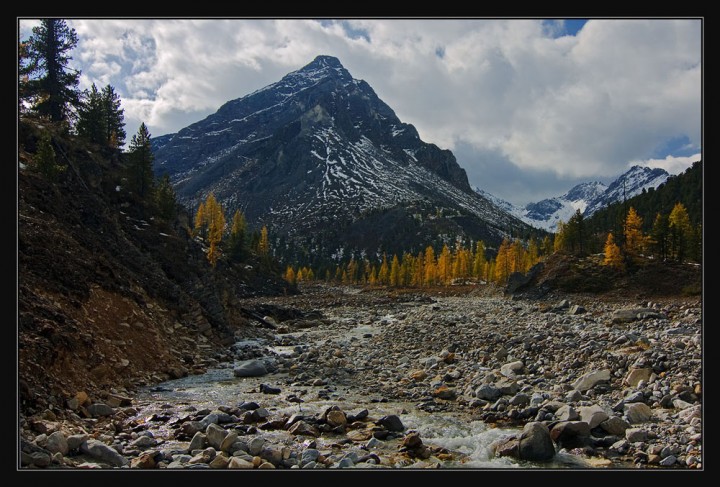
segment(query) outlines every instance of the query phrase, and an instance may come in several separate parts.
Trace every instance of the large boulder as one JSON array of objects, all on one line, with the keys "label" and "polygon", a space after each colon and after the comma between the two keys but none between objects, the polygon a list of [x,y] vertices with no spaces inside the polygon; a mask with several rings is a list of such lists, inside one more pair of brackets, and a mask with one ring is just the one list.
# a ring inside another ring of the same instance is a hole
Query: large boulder
[{"label": "large boulder", "polygon": [[630,370],[625,379],[625,383],[632,387],[636,387],[642,380],[646,382],[649,380],[652,373],[652,368],[635,368]]},{"label": "large boulder", "polygon": [[544,423],[538,422],[531,422],[526,424],[519,439],[518,453],[518,457],[523,460],[540,461],[544,461],[552,459],[555,454],[555,448],[548,428]]},{"label": "large boulder", "polygon": [[265,365],[262,361],[258,360],[248,360],[240,363],[233,370],[233,372],[236,377],[258,377],[266,375],[268,371]]},{"label": "large boulder", "polygon": [[81,451],[103,462],[105,462],[117,467],[120,467],[128,464],[128,459],[119,454],[116,450],[98,440],[93,439],[89,439],[80,446]]},{"label": "large boulder", "polygon": [[609,381],[611,377],[611,372],[607,369],[597,371],[593,371],[585,374],[576,380],[573,384],[573,388],[582,392],[592,389],[595,385]]},{"label": "large boulder", "polygon": [[552,429],[550,433],[552,439],[562,448],[573,448],[582,447],[588,444],[590,440],[590,426],[584,421],[563,421],[556,424]]}]

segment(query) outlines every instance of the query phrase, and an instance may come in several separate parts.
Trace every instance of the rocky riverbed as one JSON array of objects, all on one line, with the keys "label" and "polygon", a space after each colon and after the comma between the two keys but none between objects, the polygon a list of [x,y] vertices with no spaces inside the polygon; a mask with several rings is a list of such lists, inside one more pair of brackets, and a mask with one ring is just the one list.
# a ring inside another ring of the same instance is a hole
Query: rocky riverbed
[{"label": "rocky riverbed", "polygon": [[368,468],[702,468],[702,320],[700,299],[610,300],[595,296],[546,296],[542,301],[516,300],[472,287],[403,291],[313,286],[298,296],[246,299],[244,306],[276,329],[257,328],[257,338],[247,339],[247,329],[238,335],[238,342],[214,355],[205,374],[190,376],[133,391],[115,390],[102,397],[89,397],[81,391],[68,400],[62,415],[48,410],[20,420],[20,464],[23,468],[262,469]]}]

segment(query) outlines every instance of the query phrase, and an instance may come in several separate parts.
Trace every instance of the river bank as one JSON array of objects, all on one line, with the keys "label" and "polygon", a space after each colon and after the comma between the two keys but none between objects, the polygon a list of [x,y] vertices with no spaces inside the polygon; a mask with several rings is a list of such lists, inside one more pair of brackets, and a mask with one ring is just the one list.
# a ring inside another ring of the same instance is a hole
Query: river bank
[{"label": "river bank", "polygon": [[[245,299],[242,304],[278,327],[274,330],[258,328],[255,338],[248,339],[246,329],[235,344],[216,356],[207,372],[104,398],[76,397],[64,419],[44,412],[21,420],[21,465],[30,467],[71,468],[509,468],[702,468],[702,371],[701,306],[698,298],[647,301],[598,298],[594,296],[550,297],[541,301],[513,300],[473,287],[400,291],[312,285],[299,296]],[[253,367],[259,376],[242,376]]]}]

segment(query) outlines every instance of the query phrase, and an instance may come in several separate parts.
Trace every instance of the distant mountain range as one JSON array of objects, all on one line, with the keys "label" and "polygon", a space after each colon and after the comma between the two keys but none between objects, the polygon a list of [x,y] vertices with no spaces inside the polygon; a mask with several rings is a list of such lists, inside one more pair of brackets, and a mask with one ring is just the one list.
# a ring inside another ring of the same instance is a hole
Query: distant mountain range
[{"label": "distant mountain range", "polygon": [[572,215],[579,209],[586,217],[614,202],[623,201],[641,193],[650,188],[655,188],[666,181],[670,175],[664,169],[634,166],[608,185],[596,181],[578,184],[561,196],[546,199],[520,207],[514,205],[480,189],[475,190],[480,194],[508,212],[532,226],[554,232],[558,221],[567,222]]},{"label": "distant mountain range", "polygon": [[525,235],[536,230],[470,188],[465,170],[458,165],[453,153],[421,140],[414,126],[401,122],[390,107],[382,101],[365,81],[354,79],[336,57],[318,56],[310,64],[247,96],[225,103],[216,113],[173,134],[153,138],[156,173],[168,173],[181,201],[193,209],[211,191],[230,212],[240,207],[251,225],[267,224],[271,232],[294,244],[302,245],[307,253],[341,256],[353,252],[372,254],[415,251],[442,238],[451,243],[456,236],[485,240],[490,246],[499,244],[504,236]]}]

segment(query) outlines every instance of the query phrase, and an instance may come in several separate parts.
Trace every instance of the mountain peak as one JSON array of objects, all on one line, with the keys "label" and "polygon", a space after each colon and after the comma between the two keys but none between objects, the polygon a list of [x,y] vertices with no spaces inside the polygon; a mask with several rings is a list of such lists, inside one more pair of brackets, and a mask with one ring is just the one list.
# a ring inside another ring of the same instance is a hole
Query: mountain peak
[{"label": "mountain peak", "polygon": [[301,69],[312,68],[325,67],[345,69],[344,68],[339,59],[335,57],[327,55],[318,55],[314,60],[303,68]]}]

